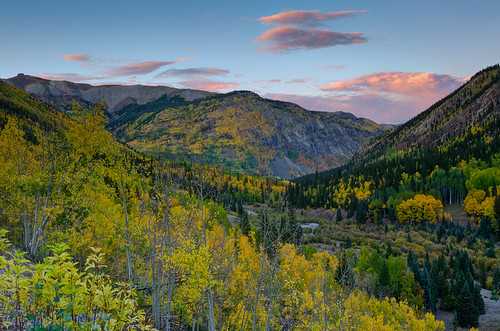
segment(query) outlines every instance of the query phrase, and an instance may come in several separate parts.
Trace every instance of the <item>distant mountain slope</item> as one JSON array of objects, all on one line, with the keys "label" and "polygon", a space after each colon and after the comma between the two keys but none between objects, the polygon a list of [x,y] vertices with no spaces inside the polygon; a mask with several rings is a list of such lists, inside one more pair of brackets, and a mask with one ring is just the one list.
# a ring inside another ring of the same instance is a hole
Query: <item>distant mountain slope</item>
[{"label": "distant mountain slope", "polygon": [[162,98],[163,100],[186,101],[191,101],[213,95],[214,93],[204,91],[184,89],[179,89],[162,86],[151,86],[135,85],[131,86],[113,85],[105,85],[95,86],[87,84],[74,83],[66,81],[53,81],[27,75],[20,74],[16,76],[3,81],[25,91],[37,98],[49,104],[54,104],[59,110],[63,110],[75,100],[81,103],[90,104],[97,102],[100,98],[104,98],[108,103],[108,111],[113,118],[117,112],[127,106],[134,105],[144,105]]},{"label": "distant mountain slope", "polygon": [[109,128],[117,138],[138,151],[180,160],[223,167],[227,169],[258,175],[272,175],[288,179],[296,176],[329,169],[341,165],[370,140],[385,131],[385,127],[366,119],[360,119],[351,114],[340,112],[332,113],[308,111],[295,104],[264,99],[251,92],[240,91],[224,94],[190,90],[182,90],[166,87],[140,86],[96,86],[60,81],[51,81],[22,74],[5,81],[62,110],[68,109],[73,99],[90,105],[103,97],[108,101],[111,118]]},{"label": "distant mountain slope", "polygon": [[[265,99],[251,92],[238,91],[226,94],[214,96],[188,104],[157,110],[152,107],[150,112],[140,112],[128,120],[124,121],[118,120],[111,128],[118,138],[137,150],[153,154],[159,154],[172,158],[219,166],[234,170],[261,175],[273,175],[285,178],[327,169],[340,165],[372,138],[383,132],[383,127],[369,120],[358,118],[351,114],[343,113],[310,112],[295,104]],[[123,116],[127,117],[127,108],[123,108]]]},{"label": "distant mountain slope", "polygon": [[406,123],[380,136],[362,149],[354,156],[354,160],[369,159],[374,160],[385,154],[389,154],[412,148],[435,148],[449,139],[458,137],[475,125],[480,125],[500,115],[500,67],[496,65],[487,68],[477,73],[464,85]]}]

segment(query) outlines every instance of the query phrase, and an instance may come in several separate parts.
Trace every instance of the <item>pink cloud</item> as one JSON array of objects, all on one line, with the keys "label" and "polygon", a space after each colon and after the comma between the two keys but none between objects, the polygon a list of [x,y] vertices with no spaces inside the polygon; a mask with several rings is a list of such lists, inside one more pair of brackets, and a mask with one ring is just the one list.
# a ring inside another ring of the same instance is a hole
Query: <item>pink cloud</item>
[{"label": "pink cloud", "polygon": [[330,69],[337,70],[344,70],[346,67],[346,65],[329,65],[331,66],[326,66],[323,68],[328,70]]},{"label": "pink cloud", "polygon": [[319,87],[324,91],[335,91],[354,92],[367,91],[380,93],[381,92],[396,94],[405,96],[418,95],[419,98],[423,95],[430,95],[434,96],[443,92],[459,86],[464,81],[460,78],[453,77],[449,75],[440,75],[428,72],[377,72],[370,74],[364,75],[360,77],[333,82]]},{"label": "pink cloud", "polygon": [[85,54],[68,54],[60,57],[64,59],[64,60],[76,62],[90,62],[92,58],[92,56]]},{"label": "pink cloud", "polygon": [[462,78],[457,78],[453,76],[419,72],[381,72],[362,76],[357,78],[335,82],[325,85],[321,89],[332,94],[320,96],[308,96],[284,94],[268,94],[267,97],[296,103],[307,109],[325,111],[343,111],[352,113],[359,117],[369,118],[379,123],[403,123],[429,107],[436,102],[456,89],[464,82]]},{"label": "pink cloud", "polygon": [[307,78],[303,78],[293,79],[289,81],[286,82],[288,83],[307,83],[312,79],[309,77],[305,77]]},{"label": "pink cloud", "polygon": [[104,78],[105,77],[100,76],[90,75],[84,75],[76,73],[45,73],[41,75],[36,76],[38,77],[49,80],[63,80],[67,81],[80,83],[81,82],[88,82],[94,80],[100,80]]},{"label": "pink cloud", "polygon": [[259,79],[260,80],[256,80],[252,81],[253,84],[264,83],[262,82],[269,83],[277,83],[281,82],[281,79],[273,79],[269,80]]},{"label": "pink cloud", "polygon": [[327,30],[309,29],[301,29],[294,26],[282,26],[268,30],[254,41],[260,43],[268,43],[272,45],[260,49],[263,51],[278,53],[287,53],[303,49],[313,49],[343,45],[358,44],[367,42],[367,39],[359,32],[352,32],[340,33]]},{"label": "pink cloud", "polygon": [[360,11],[353,11],[330,12],[323,14],[319,13],[319,10],[294,10],[292,11],[287,11],[283,12],[273,15],[259,18],[258,20],[266,24],[289,25],[303,25],[307,26],[312,27],[320,25],[321,21],[329,20],[347,17],[355,15],[362,14],[368,12],[364,10]]},{"label": "pink cloud", "polygon": [[174,64],[179,62],[188,61],[191,59],[182,58],[172,61],[150,61],[137,63],[127,64],[129,65],[115,66],[101,73],[110,78],[126,76],[135,75],[142,75],[151,73],[164,66]]},{"label": "pink cloud", "polygon": [[192,89],[196,89],[208,91],[216,91],[234,88],[241,85],[238,83],[232,82],[214,81],[206,79],[197,79],[199,80],[182,81],[178,83],[185,87]]},{"label": "pink cloud", "polygon": [[187,68],[185,69],[170,69],[163,72],[155,76],[155,78],[165,78],[174,76],[177,77],[182,77],[205,76],[224,76],[230,73],[226,70],[217,68]]}]

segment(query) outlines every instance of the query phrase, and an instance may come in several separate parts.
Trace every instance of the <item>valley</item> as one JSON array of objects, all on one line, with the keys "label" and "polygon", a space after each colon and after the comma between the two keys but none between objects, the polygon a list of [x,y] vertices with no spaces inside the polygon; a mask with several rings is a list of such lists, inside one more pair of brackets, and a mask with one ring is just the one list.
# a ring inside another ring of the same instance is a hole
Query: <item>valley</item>
[{"label": "valley", "polygon": [[[224,94],[162,90],[158,99],[113,103],[90,99],[69,105],[71,95],[84,95],[79,84],[71,85],[74,93],[39,101],[36,92],[69,85],[24,77],[16,78],[41,84],[22,91],[9,82],[0,82],[0,229],[1,267],[0,284],[5,297],[0,300],[3,325],[64,325],[82,329],[93,327],[156,329],[297,329],[301,330],[373,328],[431,330],[478,327],[486,330],[495,328],[500,288],[500,118],[500,67],[496,65],[478,72],[469,82],[410,121],[390,129],[347,113],[312,112],[290,103],[265,99],[252,92],[236,91]],[[91,297],[112,301],[110,307]]]}]

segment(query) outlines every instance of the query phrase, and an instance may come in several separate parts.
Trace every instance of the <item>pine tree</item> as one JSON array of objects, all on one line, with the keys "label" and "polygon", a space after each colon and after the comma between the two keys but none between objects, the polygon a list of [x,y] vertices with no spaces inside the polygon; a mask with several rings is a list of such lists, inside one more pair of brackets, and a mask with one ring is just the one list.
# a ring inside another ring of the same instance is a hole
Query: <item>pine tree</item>
[{"label": "pine tree", "polygon": [[383,297],[390,296],[391,288],[391,283],[388,265],[385,259],[383,259],[382,267],[381,268],[377,283],[377,293],[378,291],[380,297]]},{"label": "pine tree", "polygon": [[483,315],[486,313],[485,308],[485,304],[483,298],[481,294],[481,288],[479,285],[475,285],[474,288],[473,294],[474,298],[474,304],[477,308],[478,312],[479,315]]},{"label": "pine tree", "polygon": [[497,292],[500,291],[500,267],[497,265],[495,269],[495,271],[493,275],[492,288],[493,290],[494,288]]},{"label": "pine tree", "polygon": [[479,274],[479,279],[481,286],[481,287],[486,288],[487,276],[487,274],[484,260],[481,260],[481,262],[479,266],[480,269]]},{"label": "pine tree", "polygon": [[426,267],[424,266],[422,271],[421,274],[420,285],[424,291],[424,305],[427,311],[434,312],[435,310],[435,300],[433,294],[433,281]]},{"label": "pine tree", "polygon": [[476,306],[474,302],[474,298],[473,294],[470,289],[468,282],[465,282],[458,296],[456,301],[455,314],[455,318],[458,325],[464,327],[477,327],[479,319],[479,314]]},{"label": "pine tree", "polygon": [[342,216],[341,209],[339,208],[337,208],[336,215],[336,222],[337,224],[341,222],[342,220]]},{"label": "pine tree", "polygon": [[344,249],[348,249],[352,247],[352,243],[350,237],[347,237],[347,238],[344,245]]},{"label": "pine tree", "polygon": [[251,226],[248,213],[245,211],[244,211],[240,221],[240,229],[243,235],[248,236],[250,232]]}]

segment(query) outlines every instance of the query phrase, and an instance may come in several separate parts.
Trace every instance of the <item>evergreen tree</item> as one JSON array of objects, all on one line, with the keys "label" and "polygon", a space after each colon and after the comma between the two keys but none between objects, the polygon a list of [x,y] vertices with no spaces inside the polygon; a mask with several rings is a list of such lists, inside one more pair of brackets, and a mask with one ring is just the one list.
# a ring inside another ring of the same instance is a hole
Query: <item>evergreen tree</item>
[{"label": "evergreen tree", "polygon": [[481,260],[479,267],[480,268],[479,273],[479,281],[481,285],[481,287],[486,288],[487,276],[487,274],[484,260]]},{"label": "evergreen tree", "polygon": [[483,315],[486,313],[485,308],[485,306],[483,298],[481,294],[481,288],[478,284],[474,286],[473,297],[474,295],[474,305],[476,306],[479,315]]},{"label": "evergreen tree", "polygon": [[458,326],[467,327],[475,327],[478,325],[479,317],[479,313],[474,301],[474,296],[467,282],[465,282],[457,298],[455,308],[455,319]]},{"label": "evergreen tree", "polygon": [[500,291],[500,267],[497,265],[495,269],[495,271],[493,275],[492,288],[493,289],[497,290],[495,291]]},{"label": "evergreen tree", "polygon": [[435,310],[435,299],[433,295],[433,282],[431,276],[428,271],[426,267],[424,266],[422,271],[421,274],[420,285],[421,287],[424,291],[424,305],[427,311],[434,312]]},{"label": "evergreen tree", "polygon": [[248,236],[250,232],[251,226],[248,213],[245,211],[244,210],[242,217],[241,215],[240,224],[240,229],[243,235]]},{"label": "evergreen tree", "polygon": [[385,259],[383,259],[383,262],[381,267],[379,276],[377,282],[377,288],[376,290],[381,298],[382,297],[390,296],[391,290],[391,283],[388,265]]},{"label": "evergreen tree", "polygon": [[348,249],[352,247],[352,243],[350,237],[347,237],[347,238],[344,245],[344,249]]},{"label": "evergreen tree", "polygon": [[336,222],[337,224],[341,222],[342,220],[342,216],[341,209],[339,208],[337,208],[336,213]]}]

